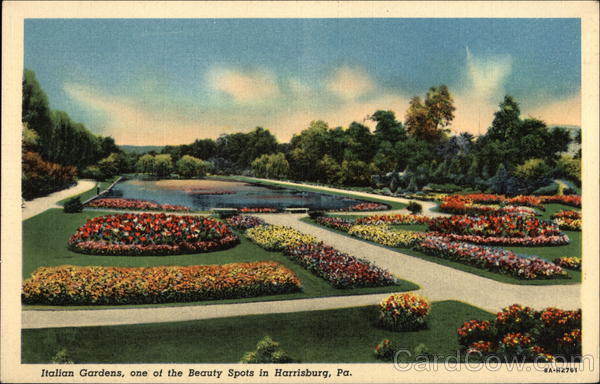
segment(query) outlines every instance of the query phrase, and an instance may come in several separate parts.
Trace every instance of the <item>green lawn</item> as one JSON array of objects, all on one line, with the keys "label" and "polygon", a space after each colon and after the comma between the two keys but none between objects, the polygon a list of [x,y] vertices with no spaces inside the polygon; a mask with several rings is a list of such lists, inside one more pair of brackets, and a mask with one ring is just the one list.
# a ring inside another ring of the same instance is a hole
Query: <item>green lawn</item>
[{"label": "green lawn", "polygon": [[[523,285],[559,285],[581,283],[581,271],[566,270],[570,278],[568,279],[553,279],[525,280],[502,274],[485,270],[472,266],[421,253],[409,248],[394,248],[388,247],[351,236],[344,232],[320,225],[310,218],[303,218],[301,221],[350,237],[354,239],[413,256],[432,262],[454,268],[462,271],[471,273],[505,283]],[[501,247],[522,254],[536,255],[551,261],[558,257],[565,256],[574,256],[581,257],[581,232],[565,231],[571,240],[571,243],[565,246],[547,247]],[[426,232],[427,225],[392,225],[392,229],[410,230]],[[547,209],[546,216],[549,217],[554,211],[564,209],[564,206],[552,204]],[[558,207],[551,207],[554,205]]]},{"label": "green lawn", "polygon": [[[160,305],[193,305],[211,303],[241,302],[290,299],[313,297],[362,294],[413,290],[419,288],[415,284],[402,280],[397,286],[343,290],[333,288],[324,280],[312,274],[285,257],[279,252],[271,252],[264,250],[240,235],[241,243],[233,248],[222,251],[186,255],[137,257],[133,256],[101,256],[80,254],[67,250],[67,240],[87,219],[102,215],[102,211],[86,211],[75,214],[65,214],[61,209],[52,209],[23,222],[23,278],[27,278],[39,266],[74,265],[135,266],[218,264],[271,260],[279,262],[294,270],[302,282],[304,292],[247,299],[175,304],[156,304]],[[29,306],[29,308],[53,308],[48,306]],[[78,308],[107,308],[107,306],[97,306],[95,307],[75,307]]]},{"label": "green lawn", "polygon": [[472,319],[491,320],[495,315],[475,307],[456,301],[433,302],[427,329],[411,332],[392,332],[377,327],[377,308],[373,306],[321,311],[246,316],[194,321],[117,326],[38,329],[26,329],[22,331],[22,362],[27,364],[36,363],[48,363],[60,348],[66,348],[69,357],[76,363],[237,363],[245,352],[254,350],[257,342],[266,335],[271,336],[293,358],[305,363],[378,363],[373,352],[374,346],[384,338],[388,338],[401,347],[412,351],[417,344],[424,344],[430,352],[439,355],[455,355],[459,346],[456,331],[465,321]]},{"label": "green lawn", "polygon": [[[96,195],[96,185],[94,187],[87,191],[62,200],[57,203],[59,205],[63,205],[70,199],[74,197],[80,197],[81,203],[92,197]],[[104,181],[98,182],[96,184],[100,187],[100,191],[102,191],[110,186],[119,176],[116,176],[112,178]]]},{"label": "green lawn", "polygon": [[352,198],[365,201],[381,203],[389,205],[393,209],[402,209],[406,207],[406,204],[373,197],[366,197],[354,194],[350,191],[346,192],[324,191],[324,190],[306,185],[298,186],[300,185],[289,185],[280,183],[276,181],[270,181],[262,180],[241,176],[215,176],[216,179],[228,180],[232,180],[265,185],[278,186],[284,188],[305,191],[315,192],[327,194]]}]

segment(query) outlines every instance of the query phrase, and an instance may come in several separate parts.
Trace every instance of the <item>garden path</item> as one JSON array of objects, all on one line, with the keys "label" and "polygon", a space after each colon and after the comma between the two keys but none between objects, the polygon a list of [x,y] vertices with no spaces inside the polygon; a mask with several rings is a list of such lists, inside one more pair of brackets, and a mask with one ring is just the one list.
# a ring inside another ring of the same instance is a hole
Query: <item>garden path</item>
[{"label": "garden path", "polygon": [[390,249],[346,236],[299,220],[307,215],[263,214],[259,216],[271,224],[290,226],[304,233],[312,235],[329,245],[350,255],[368,260],[401,278],[417,284],[422,288],[417,292],[433,300],[459,300],[493,312],[511,304],[518,303],[538,308],[552,306],[567,309],[580,307],[580,284],[541,286],[507,284],[431,262]]},{"label": "garden path", "polygon": [[79,180],[77,184],[67,189],[55,192],[49,195],[31,200],[25,202],[25,206],[22,210],[22,221],[37,215],[51,208],[61,208],[56,204],[60,201],[64,199],[87,191],[93,188],[97,183],[91,180]]}]

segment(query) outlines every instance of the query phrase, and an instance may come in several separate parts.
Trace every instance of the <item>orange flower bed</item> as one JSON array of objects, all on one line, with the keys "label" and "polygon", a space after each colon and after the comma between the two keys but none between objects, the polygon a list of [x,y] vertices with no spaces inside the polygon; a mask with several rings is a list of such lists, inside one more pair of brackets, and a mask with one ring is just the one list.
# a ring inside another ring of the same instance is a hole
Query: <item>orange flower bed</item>
[{"label": "orange flower bed", "polygon": [[24,282],[22,290],[22,301],[26,304],[67,305],[108,305],[180,302],[251,297],[301,291],[300,281],[293,271],[276,262],[253,262],[215,265],[136,267],[70,266],[40,267]]}]

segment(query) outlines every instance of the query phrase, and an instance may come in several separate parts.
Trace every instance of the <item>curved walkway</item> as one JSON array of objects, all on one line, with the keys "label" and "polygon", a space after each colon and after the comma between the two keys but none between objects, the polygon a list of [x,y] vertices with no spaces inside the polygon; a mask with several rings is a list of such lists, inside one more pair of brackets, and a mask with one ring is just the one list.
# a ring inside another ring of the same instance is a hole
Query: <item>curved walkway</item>
[{"label": "curved walkway", "polygon": [[418,292],[434,301],[443,300],[459,300],[493,312],[511,304],[518,303],[536,308],[555,306],[565,309],[580,308],[580,284],[540,286],[507,284],[424,260],[357,239],[353,238],[313,225],[298,220],[306,215],[293,215],[261,214],[261,218],[271,224],[290,226],[304,233],[312,235],[339,250],[354,256],[368,260],[399,277],[417,284],[422,287]]},{"label": "curved walkway", "polygon": [[22,210],[22,221],[37,215],[51,208],[55,208],[60,207],[56,204],[62,200],[69,197],[74,196],[92,189],[97,184],[93,181],[89,180],[79,180],[77,184],[67,189],[62,190],[43,197],[41,197],[25,202],[25,206]]}]

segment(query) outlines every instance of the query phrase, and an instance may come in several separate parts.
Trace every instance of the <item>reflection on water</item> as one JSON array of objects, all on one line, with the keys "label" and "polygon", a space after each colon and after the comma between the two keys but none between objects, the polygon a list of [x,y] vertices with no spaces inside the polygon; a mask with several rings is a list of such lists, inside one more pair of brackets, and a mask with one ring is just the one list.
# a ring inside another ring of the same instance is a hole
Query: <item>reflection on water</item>
[{"label": "reflection on water", "polygon": [[148,180],[132,179],[117,184],[108,196],[149,200],[162,204],[186,205],[195,210],[207,210],[213,208],[240,208],[244,207],[255,208],[269,207],[277,209],[303,207],[314,209],[340,209],[349,207],[361,202],[360,200],[313,192],[297,191],[278,187],[262,186],[242,182],[211,180]]}]

